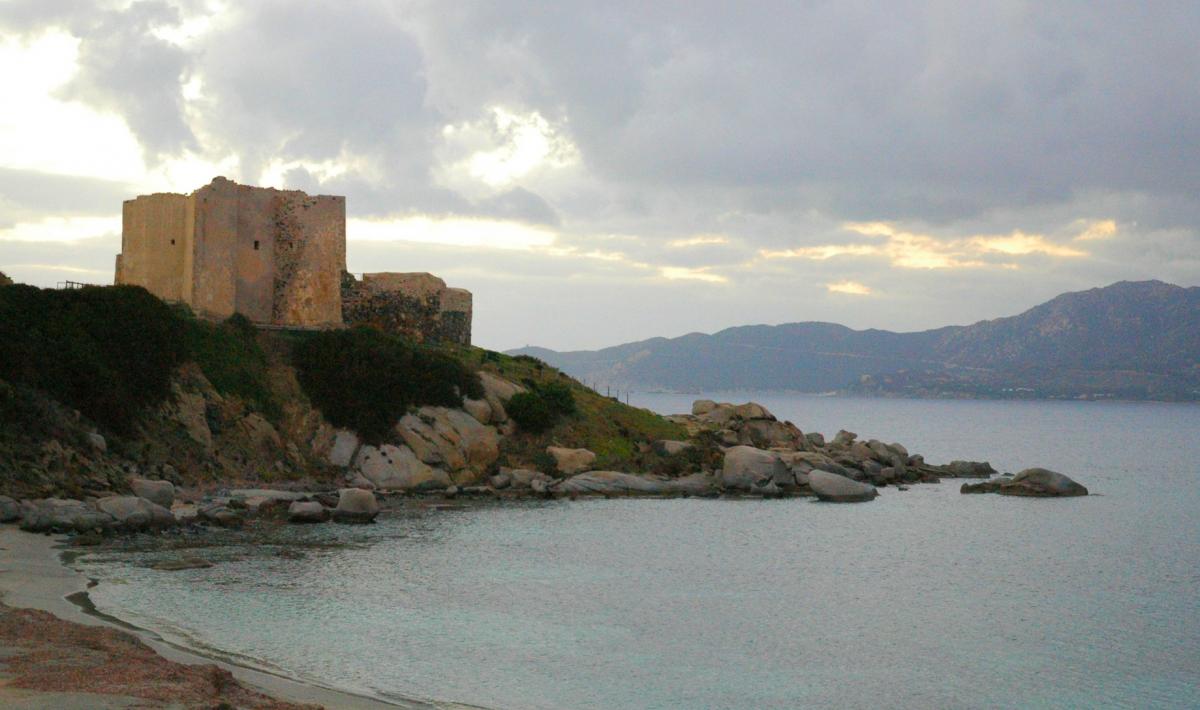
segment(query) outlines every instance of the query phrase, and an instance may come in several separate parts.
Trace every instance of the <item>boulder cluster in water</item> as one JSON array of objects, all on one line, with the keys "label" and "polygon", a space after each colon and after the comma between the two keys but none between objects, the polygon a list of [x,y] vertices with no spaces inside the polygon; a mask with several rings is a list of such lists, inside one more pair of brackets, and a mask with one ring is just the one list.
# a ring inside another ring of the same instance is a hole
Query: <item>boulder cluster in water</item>
[{"label": "boulder cluster in water", "polygon": [[984,478],[997,472],[986,462],[956,461],[940,466],[926,463],[923,456],[910,453],[904,445],[873,440],[861,441],[854,432],[841,430],[828,442],[821,433],[805,433],[790,422],[781,422],[763,406],[753,402],[737,405],[698,399],[693,405],[692,414],[667,417],[685,426],[692,438],[706,435],[714,437],[723,450],[723,466],[715,474],[715,484],[721,490],[770,496],[785,495],[812,495],[829,502],[858,502],[870,500],[878,495],[877,487],[922,482],[936,482],[945,477]]}]

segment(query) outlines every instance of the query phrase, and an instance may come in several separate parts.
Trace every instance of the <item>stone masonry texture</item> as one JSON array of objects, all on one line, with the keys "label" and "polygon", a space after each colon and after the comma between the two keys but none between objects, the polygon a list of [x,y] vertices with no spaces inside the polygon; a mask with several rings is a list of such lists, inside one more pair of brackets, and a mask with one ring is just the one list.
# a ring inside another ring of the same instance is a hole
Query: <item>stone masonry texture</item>
[{"label": "stone masonry texture", "polygon": [[124,202],[121,252],[116,262],[116,283],[141,285],[165,300],[184,302],[202,316],[224,319],[237,311],[256,323],[297,327],[327,327],[341,324],[341,275],[345,267],[345,198],[338,196],[309,196],[304,193],[240,185],[222,177],[188,195],[159,193]]},{"label": "stone masonry texture", "polygon": [[427,273],[367,273],[361,281],[347,273],[342,283],[343,316],[347,325],[367,325],[420,342],[444,342],[469,345],[471,341],[472,294],[464,289],[448,288],[442,279]]}]

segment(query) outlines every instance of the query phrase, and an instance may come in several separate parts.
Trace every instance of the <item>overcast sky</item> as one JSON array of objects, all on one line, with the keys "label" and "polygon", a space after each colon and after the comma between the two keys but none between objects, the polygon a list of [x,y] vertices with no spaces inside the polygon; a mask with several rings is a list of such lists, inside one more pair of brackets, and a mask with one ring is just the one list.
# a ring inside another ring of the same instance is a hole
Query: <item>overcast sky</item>
[{"label": "overcast sky", "polygon": [[110,284],[123,199],[151,191],[192,191],[218,174],[249,183],[347,196],[350,271],[430,271],[475,294],[475,343],[498,350],[532,344],[570,350],[745,324],[824,320],[862,328],[919,329],[1013,314],[1062,292],[1152,277],[1191,287],[1200,278],[1200,2],[618,2],[204,1],[0,0],[0,269],[21,281],[47,286],[66,279]]}]

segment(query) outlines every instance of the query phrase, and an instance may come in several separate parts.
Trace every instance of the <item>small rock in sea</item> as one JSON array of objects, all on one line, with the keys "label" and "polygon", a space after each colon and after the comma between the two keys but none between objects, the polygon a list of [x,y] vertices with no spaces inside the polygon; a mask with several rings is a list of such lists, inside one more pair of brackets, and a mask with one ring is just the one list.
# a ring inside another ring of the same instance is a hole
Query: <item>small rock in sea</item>
[{"label": "small rock in sea", "polygon": [[357,488],[340,489],[338,503],[333,513],[333,518],[336,522],[349,523],[367,523],[372,522],[379,512],[379,507],[373,492]]},{"label": "small rock in sea", "polygon": [[199,513],[198,517],[208,522],[213,523],[226,528],[234,528],[241,527],[244,521],[244,517],[228,507],[221,505],[213,505],[201,509]]},{"label": "small rock in sea", "polygon": [[814,470],[809,473],[810,487],[820,500],[830,502],[860,502],[869,501],[877,497],[878,491],[871,485],[855,481],[839,475],[819,470]]},{"label": "small rock in sea", "polygon": [[956,460],[951,462],[945,467],[949,472],[949,476],[960,477],[965,477],[986,478],[996,473],[995,469],[987,462],[976,462]]},{"label": "small rock in sea", "polygon": [[320,502],[314,501],[295,501],[290,504],[287,514],[289,522],[294,523],[320,523],[329,520],[329,512],[324,508]]},{"label": "small rock in sea", "polygon": [[963,484],[960,493],[998,493],[1002,495],[1032,497],[1061,497],[1084,496],[1089,494],[1087,488],[1061,473],[1042,468],[1032,468],[1021,471],[1010,479],[998,478],[974,484]]},{"label": "small rock in sea", "polygon": [[902,485],[898,486],[897,485],[897,490],[902,491],[907,491],[911,488],[909,486]]},{"label": "small rock in sea", "polygon": [[201,558],[193,557],[179,558],[181,559],[161,561],[152,565],[152,569],[160,571],[179,571],[191,569],[201,569],[213,567],[213,563]]}]

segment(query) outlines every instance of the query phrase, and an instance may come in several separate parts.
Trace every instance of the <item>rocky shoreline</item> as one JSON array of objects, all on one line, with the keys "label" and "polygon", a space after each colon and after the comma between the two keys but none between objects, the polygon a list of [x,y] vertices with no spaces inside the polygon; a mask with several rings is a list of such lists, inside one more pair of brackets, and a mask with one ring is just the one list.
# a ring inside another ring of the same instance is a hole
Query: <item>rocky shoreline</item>
[{"label": "rocky shoreline", "polygon": [[[297,523],[370,523],[393,496],[521,498],[576,498],[586,496],[720,497],[813,497],[826,502],[865,502],[878,497],[880,487],[905,491],[909,485],[939,482],[946,478],[982,479],[980,483],[964,484],[961,492],[1051,497],[1087,494],[1087,489],[1061,474],[1040,468],[999,476],[990,463],[960,460],[937,466],[898,443],[861,439],[844,429],[827,441],[821,433],[804,433],[791,422],[781,421],[758,403],[735,404],[697,400],[691,414],[667,417],[687,430],[688,440],[658,440],[645,445],[676,466],[677,475],[594,469],[597,454],[585,449],[548,446],[543,469],[494,466],[500,430],[512,424],[503,414],[503,402],[520,388],[496,381],[489,383],[489,397],[460,410],[426,407],[396,424],[404,444],[365,445],[353,431],[337,431],[326,454],[330,465],[341,469],[344,485],[295,482],[285,487],[178,491],[170,481],[131,477],[129,493],[77,499],[52,498],[17,501],[0,495],[0,522],[16,522],[28,532],[72,533],[85,537],[113,533],[156,531],[179,526],[238,528],[257,516]],[[475,471],[479,483],[458,485],[465,471]]]}]

